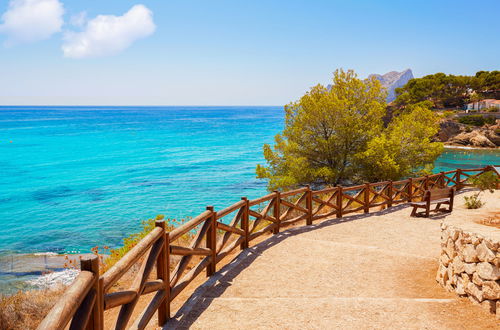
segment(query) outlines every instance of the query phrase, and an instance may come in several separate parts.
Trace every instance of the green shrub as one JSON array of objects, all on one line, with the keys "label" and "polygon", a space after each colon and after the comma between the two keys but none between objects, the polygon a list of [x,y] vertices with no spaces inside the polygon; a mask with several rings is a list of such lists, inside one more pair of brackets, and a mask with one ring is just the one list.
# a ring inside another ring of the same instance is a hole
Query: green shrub
[{"label": "green shrub", "polygon": [[491,125],[495,124],[496,122],[496,118],[497,117],[489,115],[491,116],[485,116],[485,123]]},{"label": "green shrub", "polygon": [[500,179],[496,173],[492,171],[488,171],[477,176],[471,177],[466,181],[471,184],[480,190],[479,192],[472,195],[468,197],[466,196],[464,197],[465,203],[466,208],[471,209],[475,209],[479,208],[485,204],[480,199],[480,193],[486,190],[490,191],[492,194],[500,182]]},{"label": "green shrub", "polygon": [[499,108],[492,106],[484,109],[483,110],[483,111],[488,112],[499,112],[500,110]]},{"label": "green shrub", "polygon": [[456,114],[454,113],[456,112],[452,111],[446,110],[448,111],[444,111],[442,114],[444,118],[450,118],[454,116]]},{"label": "green shrub", "polygon": [[476,126],[482,126],[485,124],[494,124],[496,120],[497,119],[493,116],[474,115],[470,115],[468,116],[464,116],[459,118],[458,121],[463,124],[471,125]]},{"label": "green shrub", "polygon": [[469,196],[464,196],[465,204],[466,208],[469,209],[477,209],[483,206],[484,204],[480,199],[478,194],[474,194],[474,195],[467,197]]},{"label": "green shrub", "polygon": [[[103,273],[113,266],[118,261],[135,246],[150,232],[155,228],[155,220],[164,220],[164,215],[159,214],[154,218],[142,221],[142,229],[140,232],[134,233],[123,239],[123,246],[111,249],[107,246],[101,247],[97,246],[91,249],[92,253],[99,256],[99,259],[101,264],[100,271]],[[171,231],[182,224],[190,218],[181,220],[171,219],[165,219],[166,227],[166,231]],[[180,239],[190,241],[194,233],[189,232]]]}]

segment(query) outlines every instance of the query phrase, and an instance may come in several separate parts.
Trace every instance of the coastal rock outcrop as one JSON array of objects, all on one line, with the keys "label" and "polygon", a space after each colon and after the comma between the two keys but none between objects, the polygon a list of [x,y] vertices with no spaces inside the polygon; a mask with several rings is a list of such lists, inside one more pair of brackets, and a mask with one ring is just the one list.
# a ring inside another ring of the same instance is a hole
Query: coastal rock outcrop
[{"label": "coastal rock outcrop", "polygon": [[500,136],[497,132],[499,131],[500,125],[497,124],[493,125],[487,125],[484,127],[480,127],[472,129],[466,125],[458,123],[453,120],[445,120],[440,121],[440,129],[435,139],[441,142],[452,145],[467,146],[489,148],[494,148],[500,146]]},{"label": "coastal rock outcrop", "polygon": [[461,133],[455,136],[449,140],[450,143],[455,144],[467,146],[468,145],[476,147],[488,147],[493,148],[497,146],[487,138],[483,132],[477,130],[467,133],[468,132]]}]

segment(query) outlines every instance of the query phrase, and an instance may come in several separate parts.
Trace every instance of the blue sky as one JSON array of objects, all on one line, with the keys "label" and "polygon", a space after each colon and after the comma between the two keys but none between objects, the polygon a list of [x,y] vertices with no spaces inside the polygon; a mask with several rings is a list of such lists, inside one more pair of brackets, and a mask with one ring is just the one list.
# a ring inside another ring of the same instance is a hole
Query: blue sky
[{"label": "blue sky", "polygon": [[[282,105],[295,100],[316,83],[327,84],[335,68],[353,69],[361,76],[411,68],[417,77],[437,72],[460,74],[473,74],[479,70],[500,70],[500,26],[494,16],[500,12],[500,1],[270,1],[208,1],[176,0],[165,1],[91,0],[0,0],[0,98],[0,104],[79,105]],[[29,9],[36,13],[37,20],[29,19]],[[33,7],[41,2],[47,5],[43,10]]]}]

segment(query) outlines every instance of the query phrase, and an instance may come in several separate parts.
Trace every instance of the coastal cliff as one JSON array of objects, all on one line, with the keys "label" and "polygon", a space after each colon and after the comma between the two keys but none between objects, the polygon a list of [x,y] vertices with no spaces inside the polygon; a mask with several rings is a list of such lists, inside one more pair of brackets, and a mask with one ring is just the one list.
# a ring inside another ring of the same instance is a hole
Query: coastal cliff
[{"label": "coastal cliff", "polygon": [[450,119],[443,119],[440,123],[440,130],[435,139],[448,145],[457,146],[464,146],[488,148],[495,148],[500,146],[500,128],[499,119],[494,125],[485,125],[481,127],[473,128],[467,125],[459,123]]}]

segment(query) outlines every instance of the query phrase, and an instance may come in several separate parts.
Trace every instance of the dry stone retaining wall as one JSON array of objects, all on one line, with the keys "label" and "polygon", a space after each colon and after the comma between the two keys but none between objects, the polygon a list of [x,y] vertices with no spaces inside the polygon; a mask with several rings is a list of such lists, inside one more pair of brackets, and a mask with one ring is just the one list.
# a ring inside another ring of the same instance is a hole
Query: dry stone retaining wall
[{"label": "dry stone retaining wall", "polygon": [[[439,259],[439,266],[436,279],[441,285],[449,291],[454,292],[461,296],[468,297],[474,304],[479,304],[492,313],[496,313],[497,318],[500,318],[500,242],[497,240],[486,235],[465,229],[455,225],[444,222],[441,227],[442,228],[441,241],[441,255]],[[490,227],[491,229],[498,230],[498,229]]]}]

